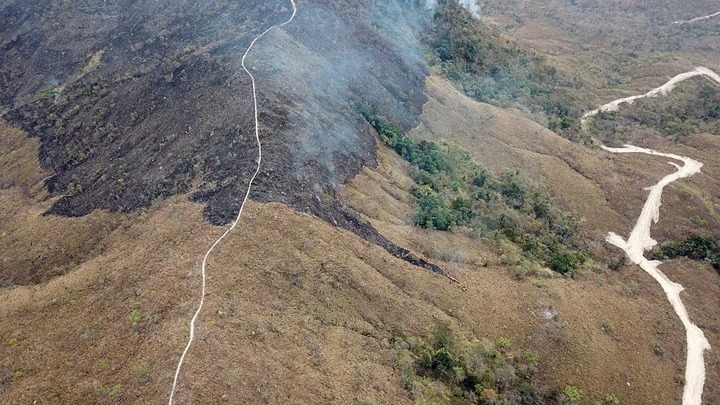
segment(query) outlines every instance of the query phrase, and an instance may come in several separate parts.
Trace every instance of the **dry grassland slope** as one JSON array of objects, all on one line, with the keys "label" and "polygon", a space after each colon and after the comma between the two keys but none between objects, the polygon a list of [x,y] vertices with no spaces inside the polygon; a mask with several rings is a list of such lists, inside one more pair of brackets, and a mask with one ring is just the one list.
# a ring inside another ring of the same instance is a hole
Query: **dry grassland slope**
[{"label": "dry grassland slope", "polygon": [[[584,274],[576,280],[558,278],[519,281],[499,261],[492,246],[465,233],[418,230],[408,224],[412,206],[407,168],[395,154],[380,148],[377,169],[366,168],[341,192],[344,201],[358,210],[389,238],[450,269],[468,287],[466,292],[439,277],[390,256],[384,250],[326,222],[278,204],[249,204],[246,218],[209,261],[207,306],[198,322],[197,344],[190,351],[180,388],[176,403],[412,403],[409,394],[402,388],[391,341],[396,330],[422,336],[438,318],[446,321],[467,338],[510,338],[514,346],[540,352],[540,376],[552,386],[577,385],[591,402],[613,392],[625,404],[679,403],[683,385],[674,380],[684,366],[684,333],[665,298],[645,274],[628,267],[614,274]],[[2,177],[2,236],[16,241],[1,254],[21,264],[44,248],[51,252],[78,252],[78,246],[93,245],[72,269],[42,284],[0,289],[0,395],[4,403],[104,403],[137,404],[166,401],[174,367],[187,336],[186,322],[194,309],[199,281],[198,266],[202,253],[221,231],[202,220],[202,205],[187,203],[187,195],[174,197],[127,217],[99,212],[79,219],[40,216],[50,204],[37,182],[45,176],[30,159],[2,153],[0,167],[17,167],[18,178]],[[628,163],[566,142],[512,112],[462,99],[451,87],[434,77],[427,81],[428,103],[414,138],[450,139],[471,151],[476,159],[495,172],[511,166],[547,185],[569,209],[574,207],[586,220],[583,228],[590,234],[626,228],[645,195],[629,193],[648,178]],[[669,274],[688,287],[690,316],[706,331],[712,346],[720,347],[716,308],[718,301],[717,276],[711,269],[680,260],[680,265]],[[686,202],[669,190],[663,221],[673,222],[673,206],[703,207],[700,175],[686,186],[698,197]],[[37,144],[2,126],[3,148],[36,156]],[[719,360],[708,358],[707,402],[718,401]],[[644,170],[664,175],[665,163],[649,160]],[[628,195],[626,203],[608,203],[607,195]],[[714,140],[697,136],[694,151]],[[709,151],[697,157],[715,170]]]}]

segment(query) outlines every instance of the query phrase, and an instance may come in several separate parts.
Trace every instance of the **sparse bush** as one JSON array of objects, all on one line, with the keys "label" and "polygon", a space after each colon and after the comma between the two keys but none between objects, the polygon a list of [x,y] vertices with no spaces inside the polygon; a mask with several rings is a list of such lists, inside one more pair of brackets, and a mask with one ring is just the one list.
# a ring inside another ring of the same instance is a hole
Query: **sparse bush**
[{"label": "sparse bush", "polygon": [[575,386],[570,385],[566,385],[563,392],[569,402],[573,404],[578,403],[582,400],[583,396],[583,391]]},{"label": "sparse bush", "polygon": [[611,405],[619,405],[620,403],[619,399],[613,394],[606,394],[604,400],[604,404]]},{"label": "sparse bush", "polygon": [[[555,403],[555,396],[533,382],[533,378],[538,360],[534,353],[526,351],[521,355],[504,354],[499,351],[500,347],[489,342],[469,341],[456,336],[446,323],[438,322],[426,339],[397,336],[394,343],[398,351],[398,363],[402,369],[403,386],[409,391],[418,402],[431,403],[481,404],[516,403],[518,398],[523,398],[523,403],[534,404]],[[507,349],[510,345],[509,340],[501,338],[497,340]]]},{"label": "sparse bush", "polygon": [[568,325],[567,321],[551,321],[547,326],[550,337],[554,340],[559,343],[566,343],[569,341],[570,337],[568,330]]},{"label": "sparse bush", "polygon": [[99,50],[91,54],[86,57],[85,64],[81,72],[82,74],[86,74],[98,69],[100,67],[105,51],[103,50]]},{"label": "sparse bush", "polygon": [[141,312],[137,309],[133,309],[128,315],[128,319],[132,323],[132,327],[138,325],[142,318]]},{"label": "sparse bush", "polygon": [[617,271],[621,269],[625,266],[627,265],[627,257],[624,253],[622,254],[621,254],[617,260],[613,260],[608,263],[608,268],[614,271]]},{"label": "sparse bush", "polygon": [[149,375],[150,371],[147,365],[143,364],[140,364],[133,367],[132,372],[133,377],[138,383],[143,384],[147,383],[149,380]]},{"label": "sparse bush", "polygon": [[602,329],[608,334],[612,336],[615,336],[616,330],[614,323],[610,321],[606,321],[602,323]]},{"label": "sparse bush", "polygon": [[695,260],[701,260],[709,263],[720,273],[720,242],[720,235],[713,238],[707,238],[699,236],[692,236],[683,241],[666,243],[655,247],[650,251],[650,259],[661,260],[670,259],[683,256]]},{"label": "sparse bush", "polygon": [[111,397],[118,397],[122,394],[123,390],[123,388],[121,384],[115,384],[109,392],[108,395]]},{"label": "sparse bush", "polygon": [[[360,111],[377,131],[381,140],[414,166],[414,178],[418,185],[411,191],[418,205],[413,221],[417,226],[444,231],[462,227],[478,233],[496,235],[520,247],[524,255],[561,274],[569,274],[584,264],[587,257],[576,234],[577,222],[571,214],[563,211],[553,204],[549,196],[539,190],[516,172],[509,172],[494,177],[474,162],[467,151],[448,145],[439,145],[427,141],[415,142],[405,135],[402,128],[383,117],[372,113],[361,104]],[[515,264],[522,264],[520,259]]]},{"label": "sparse bush", "polygon": [[537,366],[539,363],[539,359],[537,354],[531,351],[524,351],[523,353],[523,357],[525,361],[529,364],[533,366]]},{"label": "sparse bush", "polygon": [[511,344],[511,343],[510,339],[503,337],[499,337],[496,344],[500,349],[506,349],[510,348]]}]

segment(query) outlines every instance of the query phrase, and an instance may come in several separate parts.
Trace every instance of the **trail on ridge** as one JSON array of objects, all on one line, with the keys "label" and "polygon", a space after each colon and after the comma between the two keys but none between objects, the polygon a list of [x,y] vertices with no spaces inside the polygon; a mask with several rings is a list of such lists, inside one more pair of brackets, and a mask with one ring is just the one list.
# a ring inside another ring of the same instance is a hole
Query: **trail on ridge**
[{"label": "trail on ridge", "polygon": [[720,11],[715,13],[704,16],[699,17],[688,20],[683,20],[673,21],[673,24],[679,24],[677,25],[683,24],[687,24],[692,23],[703,20],[709,19],[715,17],[720,16]]},{"label": "trail on ridge", "polygon": [[178,362],[168,403],[169,405],[173,405],[173,400],[176,390],[180,372],[185,358],[194,340],[195,323],[203,307],[206,290],[206,271],[207,261],[210,255],[215,248],[237,225],[241,218],[243,210],[249,198],[252,186],[256,178],[259,173],[262,160],[262,145],[259,135],[259,121],[258,106],[255,77],[245,65],[246,59],[256,42],[266,35],[271,30],[282,27],[293,21],[297,13],[297,7],[294,0],[290,0],[293,9],[292,14],[287,21],[270,27],[253,39],[243,55],[241,60],[241,64],[244,70],[251,79],[254,110],[254,130],[258,151],[258,156],[256,169],[249,181],[246,193],[239,209],[237,216],[231,225],[211,246],[206,252],[203,258],[201,269],[202,282],[201,291],[200,302],[190,322],[190,330],[188,342]]},{"label": "trail on ridge", "polygon": [[587,129],[587,120],[601,112],[609,112],[618,111],[621,104],[631,104],[636,100],[644,98],[650,98],[667,95],[680,83],[688,79],[698,76],[704,77],[713,82],[720,84],[720,75],[707,68],[700,66],[688,72],[679,74],[672,78],[661,86],[651,90],[645,94],[632,96],[618,99],[603,105],[596,109],[586,112],[581,119],[581,124],[583,129]]},{"label": "trail on ridge", "polygon": [[[648,260],[643,254],[658,243],[650,236],[651,224],[659,222],[659,209],[661,205],[661,198],[664,187],[679,179],[688,177],[700,172],[703,164],[690,158],[629,145],[619,148],[613,148],[602,145],[603,149],[611,153],[640,153],[665,157],[683,162],[682,166],[672,162],[668,162],[678,170],[666,176],[653,186],[648,188],[650,192],[635,226],[627,240],[611,231],[605,240],[624,250],[630,260],[638,265],[658,282],[666,294],[670,303],[686,329],[687,351],[683,405],[701,405],[705,376],[704,351],[710,349],[710,345],[701,329],[692,323],[679,294],[685,288],[671,280],[658,268],[663,263],[656,260]],[[677,75],[661,86],[643,95],[633,96],[615,100],[585,114],[582,118],[582,125],[585,129],[587,120],[602,111],[617,111],[620,105],[625,103],[630,104],[639,98],[654,97],[667,94],[673,90],[677,84],[692,77],[703,76],[720,85],[720,76],[712,70],[702,67],[698,67],[691,71]]]}]

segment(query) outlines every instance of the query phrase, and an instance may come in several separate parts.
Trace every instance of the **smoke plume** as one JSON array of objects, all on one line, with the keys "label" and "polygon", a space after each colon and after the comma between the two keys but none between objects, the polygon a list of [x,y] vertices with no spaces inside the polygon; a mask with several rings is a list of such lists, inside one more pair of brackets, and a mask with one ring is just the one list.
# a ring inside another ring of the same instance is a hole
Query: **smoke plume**
[{"label": "smoke plume", "polygon": [[[475,18],[479,18],[481,15],[481,11],[480,7],[477,2],[477,0],[458,0],[459,3],[470,12]],[[426,0],[427,8],[434,8],[437,4],[437,0]]]}]

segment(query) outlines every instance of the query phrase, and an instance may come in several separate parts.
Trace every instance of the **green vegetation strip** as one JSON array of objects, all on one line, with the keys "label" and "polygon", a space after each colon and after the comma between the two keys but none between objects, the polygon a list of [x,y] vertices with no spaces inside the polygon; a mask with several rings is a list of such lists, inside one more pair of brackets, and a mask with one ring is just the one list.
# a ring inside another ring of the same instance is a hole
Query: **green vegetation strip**
[{"label": "green vegetation strip", "polygon": [[412,174],[417,185],[411,192],[418,201],[414,221],[416,226],[444,231],[459,227],[469,228],[478,235],[512,242],[528,257],[535,260],[561,274],[571,273],[585,262],[587,257],[576,234],[577,222],[572,214],[562,211],[551,201],[550,197],[520,177],[518,172],[509,172],[496,177],[472,161],[470,154],[459,148],[427,141],[416,142],[406,136],[402,128],[383,117],[369,113],[365,107],[360,110],[378,133],[381,140],[416,168]]},{"label": "green vegetation strip", "polygon": [[[476,404],[515,404],[528,405],[581,403],[583,391],[569,384],[561,390],[548,388],[535,381],[539,359],[537,354],[529,350],[514,351],[510,339],[500,337],[495,343],[487,341],[467,340],[457,337],[447,324],[438,321],[426,338],[416,338],[401,334],[395,337],[398,365],[402,373],[402,383],[417,403],[465,405]],[[607,397],[617,402],[614,395]],[[619,403],[607,401],[602,403]]]},{"label": "green vegetation strip", "polygon": [[513,40],[502,36],[499,30],[474,17],[456,1],[444,1],[436,8],[430,29],[423,35],[422,42],[425,48],[426,59],[432,68],[456,84],[465,94],[478,100],[504,106],[513,106],[530,111],[537,121],[547,125],[551,129],[570,138],[576,137],[579,131],[578,118],[580,114],[570,90],[581,85],[572,78],[564,78],[547,62],[545,57]]},{"label": "green vegetation strip", "polygon": [[665,260],[680,257],[687,257],[694,260],[705,261],[711,264],[716,271],[720,272],[720,235],[713,238],[707,238],[699,236],[693,236],[683,241],[673,242],[660,245],[653,248],[650,253],[650,258],[656,260]]}]

